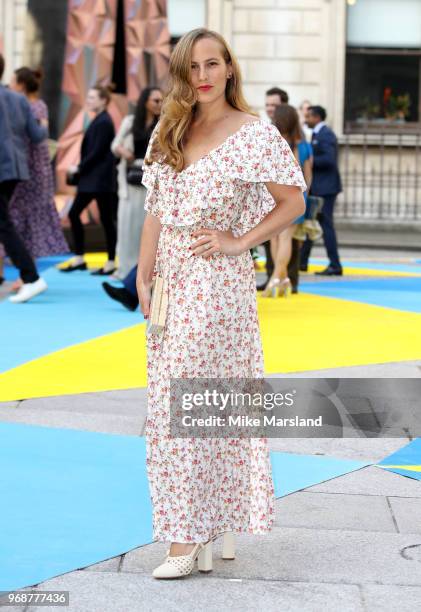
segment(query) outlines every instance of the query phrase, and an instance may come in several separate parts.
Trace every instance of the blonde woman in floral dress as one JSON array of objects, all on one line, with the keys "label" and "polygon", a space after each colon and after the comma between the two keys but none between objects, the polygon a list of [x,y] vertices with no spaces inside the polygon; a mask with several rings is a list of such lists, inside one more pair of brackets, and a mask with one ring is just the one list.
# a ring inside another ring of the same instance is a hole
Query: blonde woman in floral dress
[{"label": "blonde woman in floral dress", "polygon": [[170,85],[164,101],[161,118],[152,135],[145,158],[143,184],[147,187],[146,212],[140,247],[137,282],[140,305],[146,319],[149,314],[152,282],[158,270],[168,281],[169,302],[165,328],[162,332],[150,332],[147,337],[148,411],[145,428],[147,467],[153,510],[154,539],[171,543],[165,561],[153,571],[154,578],[176,578],[190,574],[197,558],[200,571],[212,570],[211,547],[213,539],[224,533],[225,557],[233,557],[233,533],[261,534],[271,530],[274,519],[274,494],[267,438],[171,438],[169,426],[170,383],[172,378],[264,378],[264,366],[256,302],[255,275],[250,249],[282,231],[305,211],[303,192],[306,188],[300,167],[286,142],[275,127],[258,118],[244,101],[238,64],[224,39],[217,33],[201,28],[188,33],[177,43],[170,61]]}]

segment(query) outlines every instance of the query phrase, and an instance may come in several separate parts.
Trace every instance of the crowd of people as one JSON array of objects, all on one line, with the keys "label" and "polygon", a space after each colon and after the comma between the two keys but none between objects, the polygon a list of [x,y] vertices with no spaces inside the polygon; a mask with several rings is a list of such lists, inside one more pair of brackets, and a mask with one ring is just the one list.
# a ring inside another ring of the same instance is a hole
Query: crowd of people
[{"label": "crowd of people", "polygon": [[338,151],[336,135],[326,123],[326,111],[321,105],[312,105],[309,100],[304,100],[297,110],[290,105],[288,92],[275,86],[266,92],[265,108],[268,117],[287,141],[301,166],[308,189],[305,194],[306,206],[305,214],[278,236],[265,243],[267,280],[257,288],[263,290],[264,295],[287,295],[291,290],[294,294],[298,291],[299,271],[306,271],[313,242],[322,236],[330,264],[323,270],[315,273],[326,276],[342,275],[342,268],[339,257],[333,218],[335,199],[342,189],[338,167]]},{"label": "crowd of people", "polygon": [[[143,89],[133,113],[125,116],[116,134],[113,121],[107,109],[111,99],[111,89],[98,84],[88,90],[86,108],[93,118],[84,134],[80,151],[80,162],[68,169],[68,183],[77,186],[76,195],[69,212],[74,258],[60,270],[65,273],[86,270],[84,228],[81,219],[82,212],[94,199],[97,203],[104,232],[108,259],[104,265],[91,273],[122,281],[122,287],[104,281],[102,285],[107,295],[131,310],[137,310],[136,271],[140,240],[145,214],[144,207],[146,189],[142,184],[142,167],[150,137],[159,119],[163,95],[158,86]],[[44,291],[48,287],[36,270],[35,258],[69,252],[54,201],[54,180],[48,144],[48,111],[46,105],[39,97],[42,73],[24,67],[15,71],[9,87],[0,84],[0,134],[3,144],[0,159],[0,284],[3,280],[2,271],[5,254],[19,270],[20,278],[12,286],[11,302],[24,302]],[[288,92],[275,86],[266,92],[265,108],[268,120],[273,123],[288,143],[300,165],[307,185],[305,213],[286,229],[263,244],[266,256],[267,280],[256,287],[267,297],[285,296],[298,292],[299,271],[307,271],[312,244],[322,236],[330,264],[318,275],[342,275],[333,218],[335,201],[342,188],[337,161],[337,141],[334,133],[326,123],[326,110],[305,99],[297,109],[289,103]],[[0,80],[4,71],[4,59],[0,55]]]}]

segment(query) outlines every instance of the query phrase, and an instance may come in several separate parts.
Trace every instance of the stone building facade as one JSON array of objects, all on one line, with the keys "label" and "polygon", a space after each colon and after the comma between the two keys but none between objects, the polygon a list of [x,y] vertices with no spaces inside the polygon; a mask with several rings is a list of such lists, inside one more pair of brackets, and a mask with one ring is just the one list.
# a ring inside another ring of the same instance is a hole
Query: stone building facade
[{"label": "stone building facade", "polygon": [[[275,84],[288,91],[291,103],[298,106],[304,98],[327,108],[329,125],[336,131],[340,145],[340,165],[345,189],[338,200],[337,215],[361,223],[374,222],[387,225],[400,223],[421,226],[421,4],[416,0],[402,0],[398,4],[392,0],[207,0],[207,25],[221,32],[230,43],[241,63],[247,100],[263,114],[264,91]],[[403,117],[383,117],[408,95],[407,90],[411,93],[410,113],[404,122]],[[391,104],[385,100],[387,91]]]},{"label": "stone building facade", "polygon": [[305,98],[323,105],[329,110],[330,121],[336,132],[341,130],[343,111],[342,85],[344,78],[346,2],[339,0],[208,0],[208,26],[223,33],[231,45],[241,64],[246,96],[249,102],[259,111],[263,111],[264,93],[269,87],[277,85],[288,91],[292,104],[297,105]]},{"label": "stone building facade", "polygon": [[25,42],[25,35],[27,8],[27,0],[0,0],[0,49],[5,57],[6,63],[6,68],[4,78],[6,82],[15,69],[23,64]]},{"label": "stone building facade", "polygon": [[[338,200],[337,215],[364,223],[371,220],[382,223],[421,224],[421,2],[417,0],[329,0],[167,0],[170,32],[174,41],[186,31],[201,25],[217,30],[227,39],[240,62],[247,101],[264,117],[264,91],[275,85],[287,90],[292,104],[297,106],[304,98],[324,106],[328,113],[328,122],[337,134],[340,145],[340,165],[345,190]],[[24,60],[26,0],[0,0],[0,36],[7,62],[6,78]],[[395,105],[404,103],[405,96],[410,98],[410,111],[404,120],[401,116],[407,111]]]}]

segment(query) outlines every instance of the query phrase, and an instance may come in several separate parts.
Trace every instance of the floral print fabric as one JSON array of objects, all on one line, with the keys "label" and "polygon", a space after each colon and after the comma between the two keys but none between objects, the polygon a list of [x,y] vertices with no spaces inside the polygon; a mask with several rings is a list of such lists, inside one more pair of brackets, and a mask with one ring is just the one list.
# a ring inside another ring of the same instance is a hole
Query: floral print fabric
[{"label": "floral print fabric", "polygon": [[[169,299],[166,327],[162,333],[152,333],[147,336],[148,412],[145,427],[147,470],[153,507],[153,530],[155,539],[172,542],[203,542],[215,535],[228,530],[256,534],[270,531],[274,520],[274,494],[267,438],[170,438],[169,431],[170,378],[264,378],[264,364],[257,311],[254,264],[249,250],[237,257],[216,253],[209,259],[191,255],[192,231],[201,227],[224,230],[231,228],[235,235],[241,235],[259,223],[276,204],[264,183],[273,182],[306,188],[300,167],[286,142],[275,127],[260,119],[245,124],[218,147],[178,173],[168,165],[156,162],[144,167],[143,184],[148,188],[144,209],[161,220],[161,225],[154,274],[159,270],[168,281]],[[148,157],[158,125],[149,144]]]},{"label": "floral print fabric", "polygon": [[[30,178],[26,181],[18,182],[8,207],[10,218],[17,232],[31,255],[36,258],[69,252],[69,247],[64,236],[54,199],[54,181],[47,140],[34,144],[28,140],[28,163]],[[30,102],[31,110],[37,119],[48,119],[48,110],[46,105],[41,99]],[[4,256],[3,245],[0,245],[0,256]]]}]

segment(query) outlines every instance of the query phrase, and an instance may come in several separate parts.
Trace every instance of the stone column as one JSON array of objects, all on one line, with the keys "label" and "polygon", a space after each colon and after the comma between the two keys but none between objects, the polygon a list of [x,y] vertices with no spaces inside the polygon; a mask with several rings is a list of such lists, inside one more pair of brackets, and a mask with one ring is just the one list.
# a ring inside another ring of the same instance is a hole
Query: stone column
[{"label": "stone column", "polygon": [[15,0],[12,2],[9,0],[0,0],[0,50],[5,57],[6,65],[5,73],[3,79],[6,84],[8,82],[14,70],[23,64],[23,60],[25,36],[25,30],[27,6],[27,0]]}]

